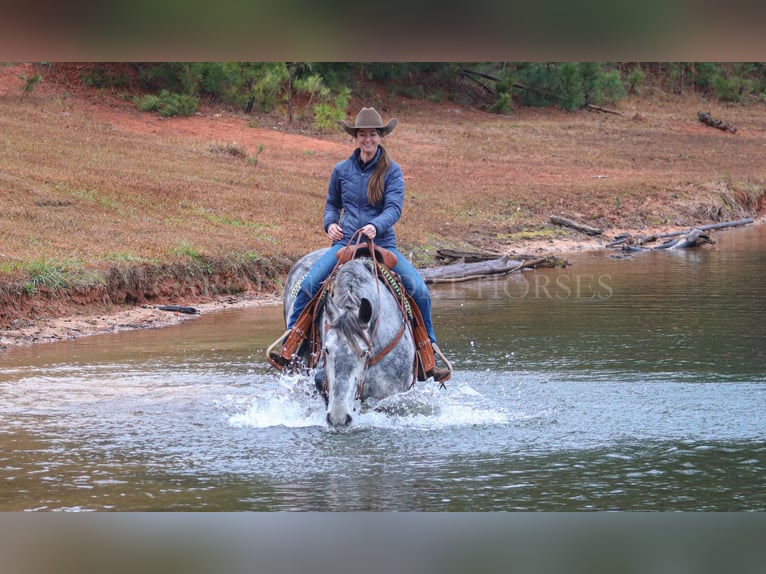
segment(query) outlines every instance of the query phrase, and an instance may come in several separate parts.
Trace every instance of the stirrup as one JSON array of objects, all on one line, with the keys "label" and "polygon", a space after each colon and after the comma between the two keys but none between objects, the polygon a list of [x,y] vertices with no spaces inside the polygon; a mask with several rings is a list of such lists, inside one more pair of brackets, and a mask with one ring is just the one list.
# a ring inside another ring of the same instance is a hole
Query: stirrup
[{"label": "stirrup", "polygon": [[286,340],[292,329],[288,329],[267,348],[266,353],[267,359],[270,364],[280,371],[290,364],[291,360],[285,357],[280,353],[274,350],[277,345],[282,346]]},{"label": "stirrup", "polygon": [[441,359],[447,367],[443,368],[434,367],[426,374],[433,377],[435,381],[437,381],[443,388],[445,382],[450,379],[454,371],[452,364],[441,351],[436,343],[432,343],[432,347],[434,351]]},{"label": "stirrup", "polygon": [[429,371],[426,376],[431,377],[442,386],[446,386],[443,384],[450,379],[452,373],[447,367],[443,368],[435,367]]}]

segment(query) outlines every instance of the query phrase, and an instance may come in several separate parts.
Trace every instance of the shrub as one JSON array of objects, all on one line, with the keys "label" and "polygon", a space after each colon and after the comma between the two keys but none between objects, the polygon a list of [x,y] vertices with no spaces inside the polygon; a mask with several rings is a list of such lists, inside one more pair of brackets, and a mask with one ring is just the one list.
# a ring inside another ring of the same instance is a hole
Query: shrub
[{"label": "shrub", "polygon": [[24,83],[22,87],[22,92],[25,96],[33,92],[35,87],[40,81],[43,78],[37,73],[36,73],[29,77],[23,74],[22,73],[19,77]]},{"label": "shrub", "polygon": [[85,86],[99,88],[105,88],[126,89],[130,87],[130,78],[126,75],[111,72],[102,66],[96,66],[81,76],[81,81]]},{"label": "shrub", "polygon": [[523,64],[517,72],[518,77],[522,84],[526,86],[521,95],[522,104],[534,106],[556,105],[564,109],[574,109],[582,106],[584,102],[583,81],[582,71],[577,63],[552,64],[548,63]]},{"label": "shrub", "polygon": [[626,79],[629,93],[637,95],[641,95],[641,90],[646,80],[646,74],[640,66],[635,66],[631,72],[628,75]]},{"label": "shrub", "polygon": [[618,71],[602,63],[590,62],[580,63],[572,62],[562,63],[534,63],[522,64],[514,73],[523,87],[520,96],[522,104],[534,106],[555,105],[567,111],[583,107],[587,103],[599,104],[606,102],[615,103],[624,97],[626,92]]},{"label": "shrub", "polygon": [[137,104],[140,111],[146,112],[159,110],[161,104],[161,100],[159,96],[149,94],[137,100]]},{"label": "shrub", "polygon": [[313,102],[314,98],[325,98],[330,94],[330,90],[325,86],[321,76],[315,74],[311,74],[302,78],[296,78],[293,85],[296,92],[307,94],[309,95],[309,105]]},{"label": "shrub", "polygon": [[511,107],[511,96],[509,92],[505,91],[499,91],[496,96],[496,100],[495,101],[490,108],[491,111],[500,114],[509,114]]},{"label": "shrub", "polygon": [[716,79],[720,73],[718,65],[714,63],[699,62],[695,64],[693,68],[693,83],[694,87],[705,91],[713,89]]},{"label": "shrub", "polygon": [[592,95],[592,100],[594,104],[610,103],[613,104],[625,97],[626,91],[619,74],[618,70],[614,69],[608,72],[599,74],[596,79],[594,89]]},{"label": "shrub", "polygon": [[314,106],[314,124],[316,128],[320,130],[331,129],[336,129],[339,122],[345,118],[351,92],[349,88],[344,87],[332,102],[328,101],[322,102]]},{"label": "shrub", "polygon": [[265,65],[259,70],[250,70],[248,84],[252,85],[250,95],[254,98],[254,102],[263,112],[269,112],[275,109],[280,98],[284,83],[289,79],[289,72],[285,64],[280,63],[278,64]]},{"label": "shrub", "polygon": [[199,102],[198,98],[183,94],[171,93],[163,89],[159,96],[151,95],[146,95],[138,100],[138,106],[141,111],[157,111],[161,116],[165,117],[181,115],[182,116],[190,116],[197,112]]},{"label": "shrub", "polygon": [[137,64],[138,73],[137,76],[141,87],[152,91],[161,90],[165,90],[177,92],[185,92],[188,88],[188,64],[169,62],[170,63],[152,64]]},{"label": "shrub", "polygon": [[567,62],[560,65],[557,70],[558,74],[553,75],[554,80],[553,85],[554,94],[558,94],[559,106],[567,110],[572,110],[583,106],[585,102],[583,68],[577,64]]},{"label": "shrub", "polygon": [[735,76],[728,78],[723,75],[717,75],[714,80],[714,92],[717,98],[725,102],[742,103],[746,100],[746,95],[749,91],[749,81],[739,76]]},{"label": "shrub", "polygon": [[242,82],[241,75],[235,67],[220,63],[203,62],[190,65],[190,79],[192,84],[188,93],[192,95],[203,95],[210,96],[225,101],[229,98],[232,91],[241,87]]}]

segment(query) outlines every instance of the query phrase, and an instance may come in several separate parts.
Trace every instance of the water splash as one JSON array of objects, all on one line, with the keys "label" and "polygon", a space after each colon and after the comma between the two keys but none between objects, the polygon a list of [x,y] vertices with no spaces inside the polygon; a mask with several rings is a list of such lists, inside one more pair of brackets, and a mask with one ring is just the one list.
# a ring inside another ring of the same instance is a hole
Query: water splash
[{"label": "water splash", "polygon": [[289,374],[281,374],[272,385],[259,390],[260,394],[250,400],[243,412],[236,413],[229,418],[229,423],[233,426],[239,428],[243,427],[264,428],[280,426],[294,428],[325,425],[325,415],[322,400],[318,395],[314,386],[313,375],[306,377]]},{"label": "water splash", "polygon": [[[378,401],[369,401],[360,406],[352,428],[361,430],[375,428],[391,429],[399,428],[436,429],[454,426],[497,425],[507,424],[513,418],[504,408],[475,389],[468,383],[452,380],[447,389],[441,389],[433,382],[419,383],[412,390]],[[268,391],[249,401],[244,410],[230,416],[229,423],[235,427],[265,428],[278,426],[292,427],[326,426],[324,404],[315,391],[312,377],[301,377],[293,375],[281,375],[278,380]]]}]

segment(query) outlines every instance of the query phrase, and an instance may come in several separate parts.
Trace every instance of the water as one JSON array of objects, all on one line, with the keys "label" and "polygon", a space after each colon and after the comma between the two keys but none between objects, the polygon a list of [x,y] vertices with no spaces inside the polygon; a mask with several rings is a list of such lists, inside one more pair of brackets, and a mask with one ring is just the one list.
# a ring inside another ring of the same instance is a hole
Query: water
[{"label": "water", "polygon": [[149,510],[473,510],[766,510],[766,368],[765,251],[763,226],[718,233],[716,246],[694,251],[645,253],[617,261],[602,253],[576,255],[567,269],[543,270],[433,289],[434,313],[441,346],[458,369],[446,390],[427,382],[386,403],[383,412],[367,410],[356,417],[353,430],[329,430],[309,380],[276,374],[264,360],[264,350],[282,331],[280,307],[220,312],[165,329],[119,333],[9,351],[0,356],[0,510],[144,511]]}]

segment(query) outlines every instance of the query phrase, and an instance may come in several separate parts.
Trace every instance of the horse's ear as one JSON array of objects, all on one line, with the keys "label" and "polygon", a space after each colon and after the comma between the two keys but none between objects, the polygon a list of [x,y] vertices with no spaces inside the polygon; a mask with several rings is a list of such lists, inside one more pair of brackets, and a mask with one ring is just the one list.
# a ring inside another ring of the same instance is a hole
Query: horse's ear
[{"label": "horse's ear", "polygon": [[362,298],[360,303],[358,315],[360,321],[368,325],[372,317],[372,304],[368,298]]}]

